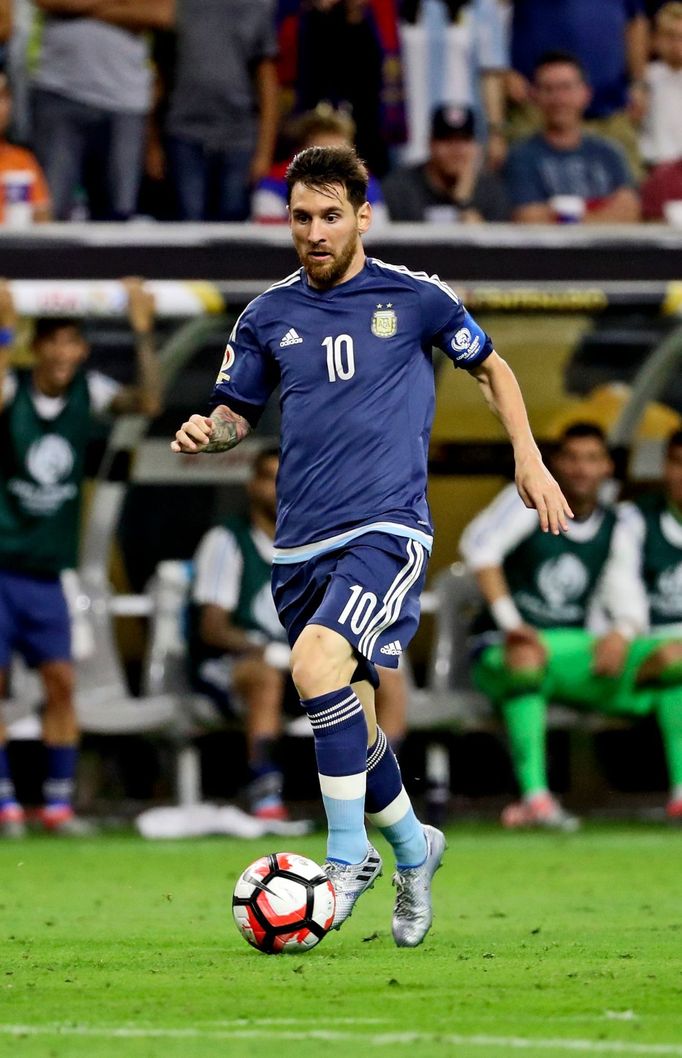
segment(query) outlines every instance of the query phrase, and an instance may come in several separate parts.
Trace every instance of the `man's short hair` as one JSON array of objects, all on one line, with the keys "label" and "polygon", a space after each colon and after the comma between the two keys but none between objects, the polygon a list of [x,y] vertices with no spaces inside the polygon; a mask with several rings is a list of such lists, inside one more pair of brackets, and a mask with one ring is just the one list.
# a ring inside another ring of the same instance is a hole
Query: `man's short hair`
[{"label": "man's short hair", "polygon": [[667,441],[666,448],[666,457],[669,457],[673,449],[682,448],[682,429],[676,429],[670,436]]},{"label": "man's short hair", "polygon": [[356,212],[367,200],[368,172],[364,163],[359,157],[353,147],[344,145],[333,147],[310,147],[298,153],[293,159],[286,171],[287,193],[287,202],[290,203],[292,190],[295,184],[302,183],[309,188],[324,189],[339,185],[344,187],[348,199]]},{"label": "man's short hair", "polygon": [[586,68],[578,57],[570,51],[558,49],[554,49],[544,52],[535,63],[533,69],[533,78],[536,79],[539,71],[547,66],[558,65],[570,65],[578,72],[582,80],[588,85],[589,79]]},{"label": "man's short hair", "polygon": [[83,338],[82,321],[74,317],[65,317],[39,317],[34,320],[33,342],[37,343],[53,336],[55,332],[64,328],[74,328]]},{"label": "man's short hair", "polygon": [[603,429],[597,424],[593,422],[585,420],[572,423],[563,430],[558,439],[557,446],[557,450],[560,452],[567,442],[576,439],[582,439],[587,438],[597,440],[603,445],[605,449],[608,449],[607,439]]}]

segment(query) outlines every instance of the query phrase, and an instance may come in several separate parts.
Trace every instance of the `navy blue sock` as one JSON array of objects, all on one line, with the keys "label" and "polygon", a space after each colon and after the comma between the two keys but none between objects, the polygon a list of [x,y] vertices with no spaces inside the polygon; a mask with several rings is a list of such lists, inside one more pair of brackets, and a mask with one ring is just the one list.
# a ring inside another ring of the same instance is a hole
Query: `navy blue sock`
[{"label": "navy blue sock", "polygon": [[327,852],[328,858],[343,863],[360,863],[367,854],[368,842],[364,821],[366,778],[367,727],[361,703],[349,685],[335,691],[302,701],[312,725],[320,786],[329,828]]},{"label": "navy blue sock", "polygon": [[47,755],[47,775],[43,788],[44,803],[46,807],[51,808],[71,807],[75,786],[75,780],[78,755],[78,747],[74,745],[46,745]]},{"label": "navy blue sock", "polygon": [[16,795],[10,772],[7,749],[5,745],[0,745],[0,808],[12,807],[16,805]]},{"label": "navy blue sock", "polygon": [[248,793],[251,811],[255,813],[282,808],[283,775],[279,767],[273,759],[273,751],[276,740],[270,737],[263,737],[256,740],[249,763],[249,769],[250,779]]},{"label": "navy blue sock", "polygon": [[366,808],[368,819],[380,830],[392,847],[398,867],[417,866],[425,860],[427,853],[426,841],[423,829],[415,814],[408,796],[404,788],[398,763],[382,730],[378,727],[376,742],[368,749]]}]

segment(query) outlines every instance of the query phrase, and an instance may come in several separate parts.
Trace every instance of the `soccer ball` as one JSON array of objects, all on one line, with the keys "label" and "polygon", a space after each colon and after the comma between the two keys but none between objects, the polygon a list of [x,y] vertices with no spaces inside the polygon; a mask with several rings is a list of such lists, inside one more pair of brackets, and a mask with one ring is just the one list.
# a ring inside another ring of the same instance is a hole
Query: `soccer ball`
[{"label": "soccer ball", "polygon": [[245,869],[235,885],[232,904],[235,922],[240,933],[253,946],[266,954],[301,953],[315,946],[331,928],[335,911],[336,900],[333,886],[322,868],[309,858],[294,853],[280,852],[261,857]]}]

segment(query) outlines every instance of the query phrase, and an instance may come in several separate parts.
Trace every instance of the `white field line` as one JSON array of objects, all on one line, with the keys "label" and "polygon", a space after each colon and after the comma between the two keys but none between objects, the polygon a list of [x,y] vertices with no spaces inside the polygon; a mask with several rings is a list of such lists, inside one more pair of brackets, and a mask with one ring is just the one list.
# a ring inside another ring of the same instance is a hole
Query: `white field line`
[{"label": "white field line", "polygon": [[364,1048],[428,1043],[451,1046],[501,1048],[518,1051],[559,1051],[610,1055],[669,1056],[673,1058],[682,1058],[682,1045],[671,1043],[649,1044],[615,1040],[599,1040],[560,1038],[534,1038],[507,1036],[422,1033],[414,1032],[377,1034],[319,1029],[281,1030],[262,1028],[239,1028],[207,1031],[199,1028],[163,1028],[124,1026],[101,1027],[61,1024],[44,1026],[0,1024],[0,1034],[13,1037],[38,1036],[112,1038],[235,1040],[309,1041],[354,1043]]}]

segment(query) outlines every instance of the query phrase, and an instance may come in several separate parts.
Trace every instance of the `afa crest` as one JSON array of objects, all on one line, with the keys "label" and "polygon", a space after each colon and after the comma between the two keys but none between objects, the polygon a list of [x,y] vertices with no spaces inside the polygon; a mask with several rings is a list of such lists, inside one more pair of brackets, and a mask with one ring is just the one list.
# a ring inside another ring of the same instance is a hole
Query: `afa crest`
[{"label": "afa crest", "polygon": [[393,337],[397,332],[397,315],[389,303],[385,308],[383,305],[377,305],[377,310],[373,313],[371,321],[371,331],[376,337],[386,339]]}]

